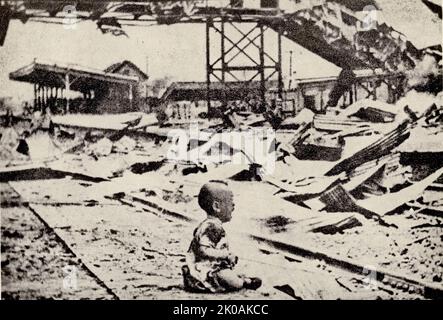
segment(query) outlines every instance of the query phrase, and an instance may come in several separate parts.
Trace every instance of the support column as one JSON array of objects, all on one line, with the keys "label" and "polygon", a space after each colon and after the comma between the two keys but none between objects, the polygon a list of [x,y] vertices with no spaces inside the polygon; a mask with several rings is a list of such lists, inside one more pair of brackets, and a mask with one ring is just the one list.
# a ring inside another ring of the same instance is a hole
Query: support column
[{"label": "support column", "polygon": [[40,111],[43,112],[44,106],[44,89],[42,85],[39,85],[39,90],[40,104],[39,102],[40,106]]},{"label": "support column", "polygon": [[[222,51],[221,58],[221,78],[222,84],[226,82],[225,72],[226,74],[226,67],[227,67],[225,59],[225,22],[223,17],[222,16],[221,23],[221,53]],[[222,108],[223,112],[225,111],[228,103],[227,104],[227,99],[226,92],[224,89],[222,92]]]},{"label": "support column", "polygon": [[40,90],[41,104],[40,102],[41,106],[41,107],[40,111],[43,112],[45,107],[45,96],[44,87],[45,86],[41,85]]},{"label": "support column", "polygon": [[349,99],[350,97],[349,102],[350,105],[354,103],[354,91],[352,85],[349,91]]},{"label": "support column", "polygon": [[356,102],[358,99],[358,85],[357,83],[353,85],[354,89],[354,93],[355,91],[354,97]]},{"label": "support column", "polygon": [[[279,98],[283,100],[283,85],[282,66],[282,47],[281,43],[282,39],[282,34],[281,27],[279,27],[278,30],[278,59],[277,63],[276,68],[278,75],[278,90]],[[292,74],[290,74],[290,79],[292,79]],[[291,58],[291,65],[292,63],[292,56]],[[292,70],[292,65],[291,67],[291,72]]]},{"label": "support column", "polygon": [[52,110],[54,109],[55,102],[54,101],[54,92],[53,94],[54,88],[52,87],[50,87],[50,97],[49,108],[52,114]]},{"label": "support column", "polygon": [[38,84],[37,92],[37,96],[38,102],[37,101],[38,107],[38,109],[41,113],[42,109],[42,99],[41,86],[42,85]]},{"label": "support column", "polygon": [[324,101],[323,96],[324,90],[325,89],[321,88],[320,95],[320,111],[323,112],[324,110]]},{"label": "support column", "polygon": [[55,92],[54,107],[56,112],[58,113],[58,108],[59,110],[58,105],[59,107],[58,102],[58,92],[59,88],[57,87],[55,87]]},{"label": "support column", "polygon": [[42,89],[43,96],[42,103],[43,107],[42,108],[42,113],[46,113],[47,101],[47,90],[46,86],[43,86]]},{"label": "support column", "polygon": [[210,87],[210,76],[212,72],[212,67],[210,61],[210,24],[212,24],[213,23],[211,19],[207,19],[206,22],[206,91],[207,109],[207,113],[209,120],[212,116],[211,104]]},{"label": "support column", "polygon": [[65,76],[65,86],[66,94],[65,94],[67,102],[66,103],[66,113],[69,113],[70,109],[70,76],[68,72]]},{"label": "support column", "polygon": [[264,56],[264,31],[263,26],[261,23],[259,27],[260,29],[260,40],[259,55],[260,63],[259,67],[260,79],[260,110],[262,112],[266,111],[265,94],[266,96],[266,83],[264,65],[265,65]]},{"label": "support column", "polygon": [[41,89],[42,95],[42,110],[41,108],[42,113],[45,113],[46,111],[46,88],[43,84]]},{"label": "support column", "polygon": [[38,103],[38,98],[37,85],[38,84],[34,83],[34,101],[33,110],[35,111],[37,109]]},{"label": "support column", "polygon": [[45,113],[46,113],[49,107],[50,103],[50,87],[45,86],[46,95],[45,108]]},{"label": "support column", "polygon": [[377,100],[377,83],[374,81],[372,81],[373,90],[372,93],[373,99],[374,101]]},{"label": "support column", "polygon": [[133,88],[132,84],[129,84],[129,98],[131,112],[133,109]]}]

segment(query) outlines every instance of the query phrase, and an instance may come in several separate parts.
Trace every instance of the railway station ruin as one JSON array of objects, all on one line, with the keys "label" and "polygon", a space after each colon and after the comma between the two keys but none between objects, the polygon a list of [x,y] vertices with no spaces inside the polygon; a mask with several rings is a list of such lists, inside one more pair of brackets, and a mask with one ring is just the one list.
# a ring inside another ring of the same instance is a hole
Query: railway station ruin
[{"label": "railway station ruin", "polygon": [[[443,291],[443,131],[441,2],[432,0],[317,0],[73,1],[4,1],[0,1],[0,105],[1,299],[377,299],[441,299]],[[191,292],[184,278],[193,231],[205,218],[200,195],[202,187],[211,181],[229,186],[235,208],[230,222],[222,224],[241,271],[262,282],[260,288],[226,293]]]}]

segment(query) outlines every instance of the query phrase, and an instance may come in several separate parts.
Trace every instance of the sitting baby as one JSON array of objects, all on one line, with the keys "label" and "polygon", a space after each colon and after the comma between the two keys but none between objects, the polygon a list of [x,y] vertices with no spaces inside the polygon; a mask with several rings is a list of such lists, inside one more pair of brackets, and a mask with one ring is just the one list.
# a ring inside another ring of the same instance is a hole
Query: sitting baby
[{"label": "sitting baby", "polygon": [[187,265],[182,268],[184,280],[185,289],[195,292],[226,292],[239,290],[243,288],[255,290],[261,286],[261,280],[258,278],[250,278],[239,274],[233,269],[237,263],[238,258],[230,252],[226,237],[225,231],[222,224],[228,222],[232,219],[232,213],[234,209],[233,193],[228,187],[227,182],[213,180],[206,184],[202,187],[198,196],[198,202],[201,208],[207,213],[207,217],[194,231],[193,239],[188,250],[187,260]]}]

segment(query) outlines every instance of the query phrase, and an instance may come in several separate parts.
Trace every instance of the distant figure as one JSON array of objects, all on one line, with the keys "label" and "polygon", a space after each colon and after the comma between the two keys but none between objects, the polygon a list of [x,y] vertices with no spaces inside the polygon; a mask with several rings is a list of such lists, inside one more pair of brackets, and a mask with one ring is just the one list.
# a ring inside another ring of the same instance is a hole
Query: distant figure
[{"label": "distant figure", "polygon": [[16,149],[16,151],[24,155],[29,156],[29,147],[26,141],[26,137],[27,139],[30,135],[30,133],[29,132],[25,130],[22,134],[19,140],[19,143]]},{"label": "distant figure", "polygon": [[8,109],[6,111],[6,121],[5,126],[8,127],[12,127],[14,124],[14,116],[12,110]]},{"label": "distant figure", "polygon": [[23,109],[23,116],[28,116],[32,114],[32,110],[29,104],[27,103],[29,102],[24,102]]},{"label": "distant figure", "polygon": [[352,89],[352,85],[356,83],[356,76],[352,69],[348,67],[343,69],[342,70],[339,75],[337,81],[335,85],[329,94],[329,99],[327,103],[326,108],[332,107],[332,108],[336,107],[340,99],[344,94]]},{"label": "distant figure", "polygon": [[194,231],[194,235],[188,251],[187,260],[187,265],[182,267],[185,289],[194,292],[204,292],[213,293],[235,291],[245,288],[254,290],[260,287],[262,282],[259,278],[251,278],[238,274],[234,268],[239,258],[230,252],[222,224],[230,221],[232,217],[232,213],[234,209],[233,194],[226,182],[213,180],[206,184],[202,187],[198,196],[198,201],[201,208],[207,213],[207,217]]}]

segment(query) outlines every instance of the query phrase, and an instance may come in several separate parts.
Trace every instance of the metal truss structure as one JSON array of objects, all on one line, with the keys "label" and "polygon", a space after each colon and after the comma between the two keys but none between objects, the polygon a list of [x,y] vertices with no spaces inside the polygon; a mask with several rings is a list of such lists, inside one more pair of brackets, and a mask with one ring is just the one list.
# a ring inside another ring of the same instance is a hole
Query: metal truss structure
[{"label": "metal truss structure", "polygon": [[[278,97],[282,98],[283,89],[282,68],[282,57],[281,40],[282,34],[280,30],[275,32],[263,24],[260,20],[246,24],[239,22],[233,21],[222,16],[216,19],[210,18],[206,20],[206,65],[207,97],[208,110],[211,110],[211,82],[215,81],[220,82],[224,88],[223,92],[229,92],[230,83],[235,82],[242,82],[245,86],[253,86],[259,82],[257,90],[259,97],[259,110],[267,110],[266,94],[270,81],[277,76]],[[277,34],[277,50],[274,48],[265,49],[265,37],[272,35],[269,33]],[[226,107],[229,101],[229,97],[225,94],[222,100],[223,107]],[[243,101],[250,104],[249,97],[244,97]],[[212,45],[216,42],[219,42],[219,47]],[[217,47],[215,53],[210,50],[215,47]]]},{"label": "metal truss structure", "polygon": [[[291,10],[282,11],[276,1],[274,6],[245,7],[242,0],[162,0],[106,1],[76,0],[73,7],[68,1],[26,0],[19,1],[7,0],[0,0],[0,47],[4,41],[10,19],[18,19],[25,23],[29,20],[45,23],[64,23],[68,21],[80,22],[84,20],[96,21],[99,30],[119,36],[126,34],[121,26],[130,25],[158,24],[195,23],[206,24],[206,33],[207,99],[210,106],[211,84],[217,82],[226,87],[233,82],[244,81],[245,85],[259,82],[259,93],[261,110],[265,105],[265,93],[270,79],[276,76],[278,80],[278,95],[282,95],[281,54],[281,39],[282,35],[342,68],[351,70],[380,68],[387,74],[395,75],[403,70],[412,70],[423,55],[422,51],[417,49],[403,35],[384,23],[371,20],[371,10],[363,19],[355,13],[364,10],[363,2],[318,0],[315,5],[309,0],[297,0]],[[276,33],[278,38],[277,46],[278,52],[274,55],[270,47],[265,48],[265,33]],[[401,79],[385,79],[394,90],[394,100],[400,94],[402,83]],[[370,85],[361,82],[357,83],[365,88],[369,96],[375,98],[378,82]],[[228,102],[226,96],[222,101],[224,106]],[[256,50],[256,54],[252,54],[250,50]]]}]

